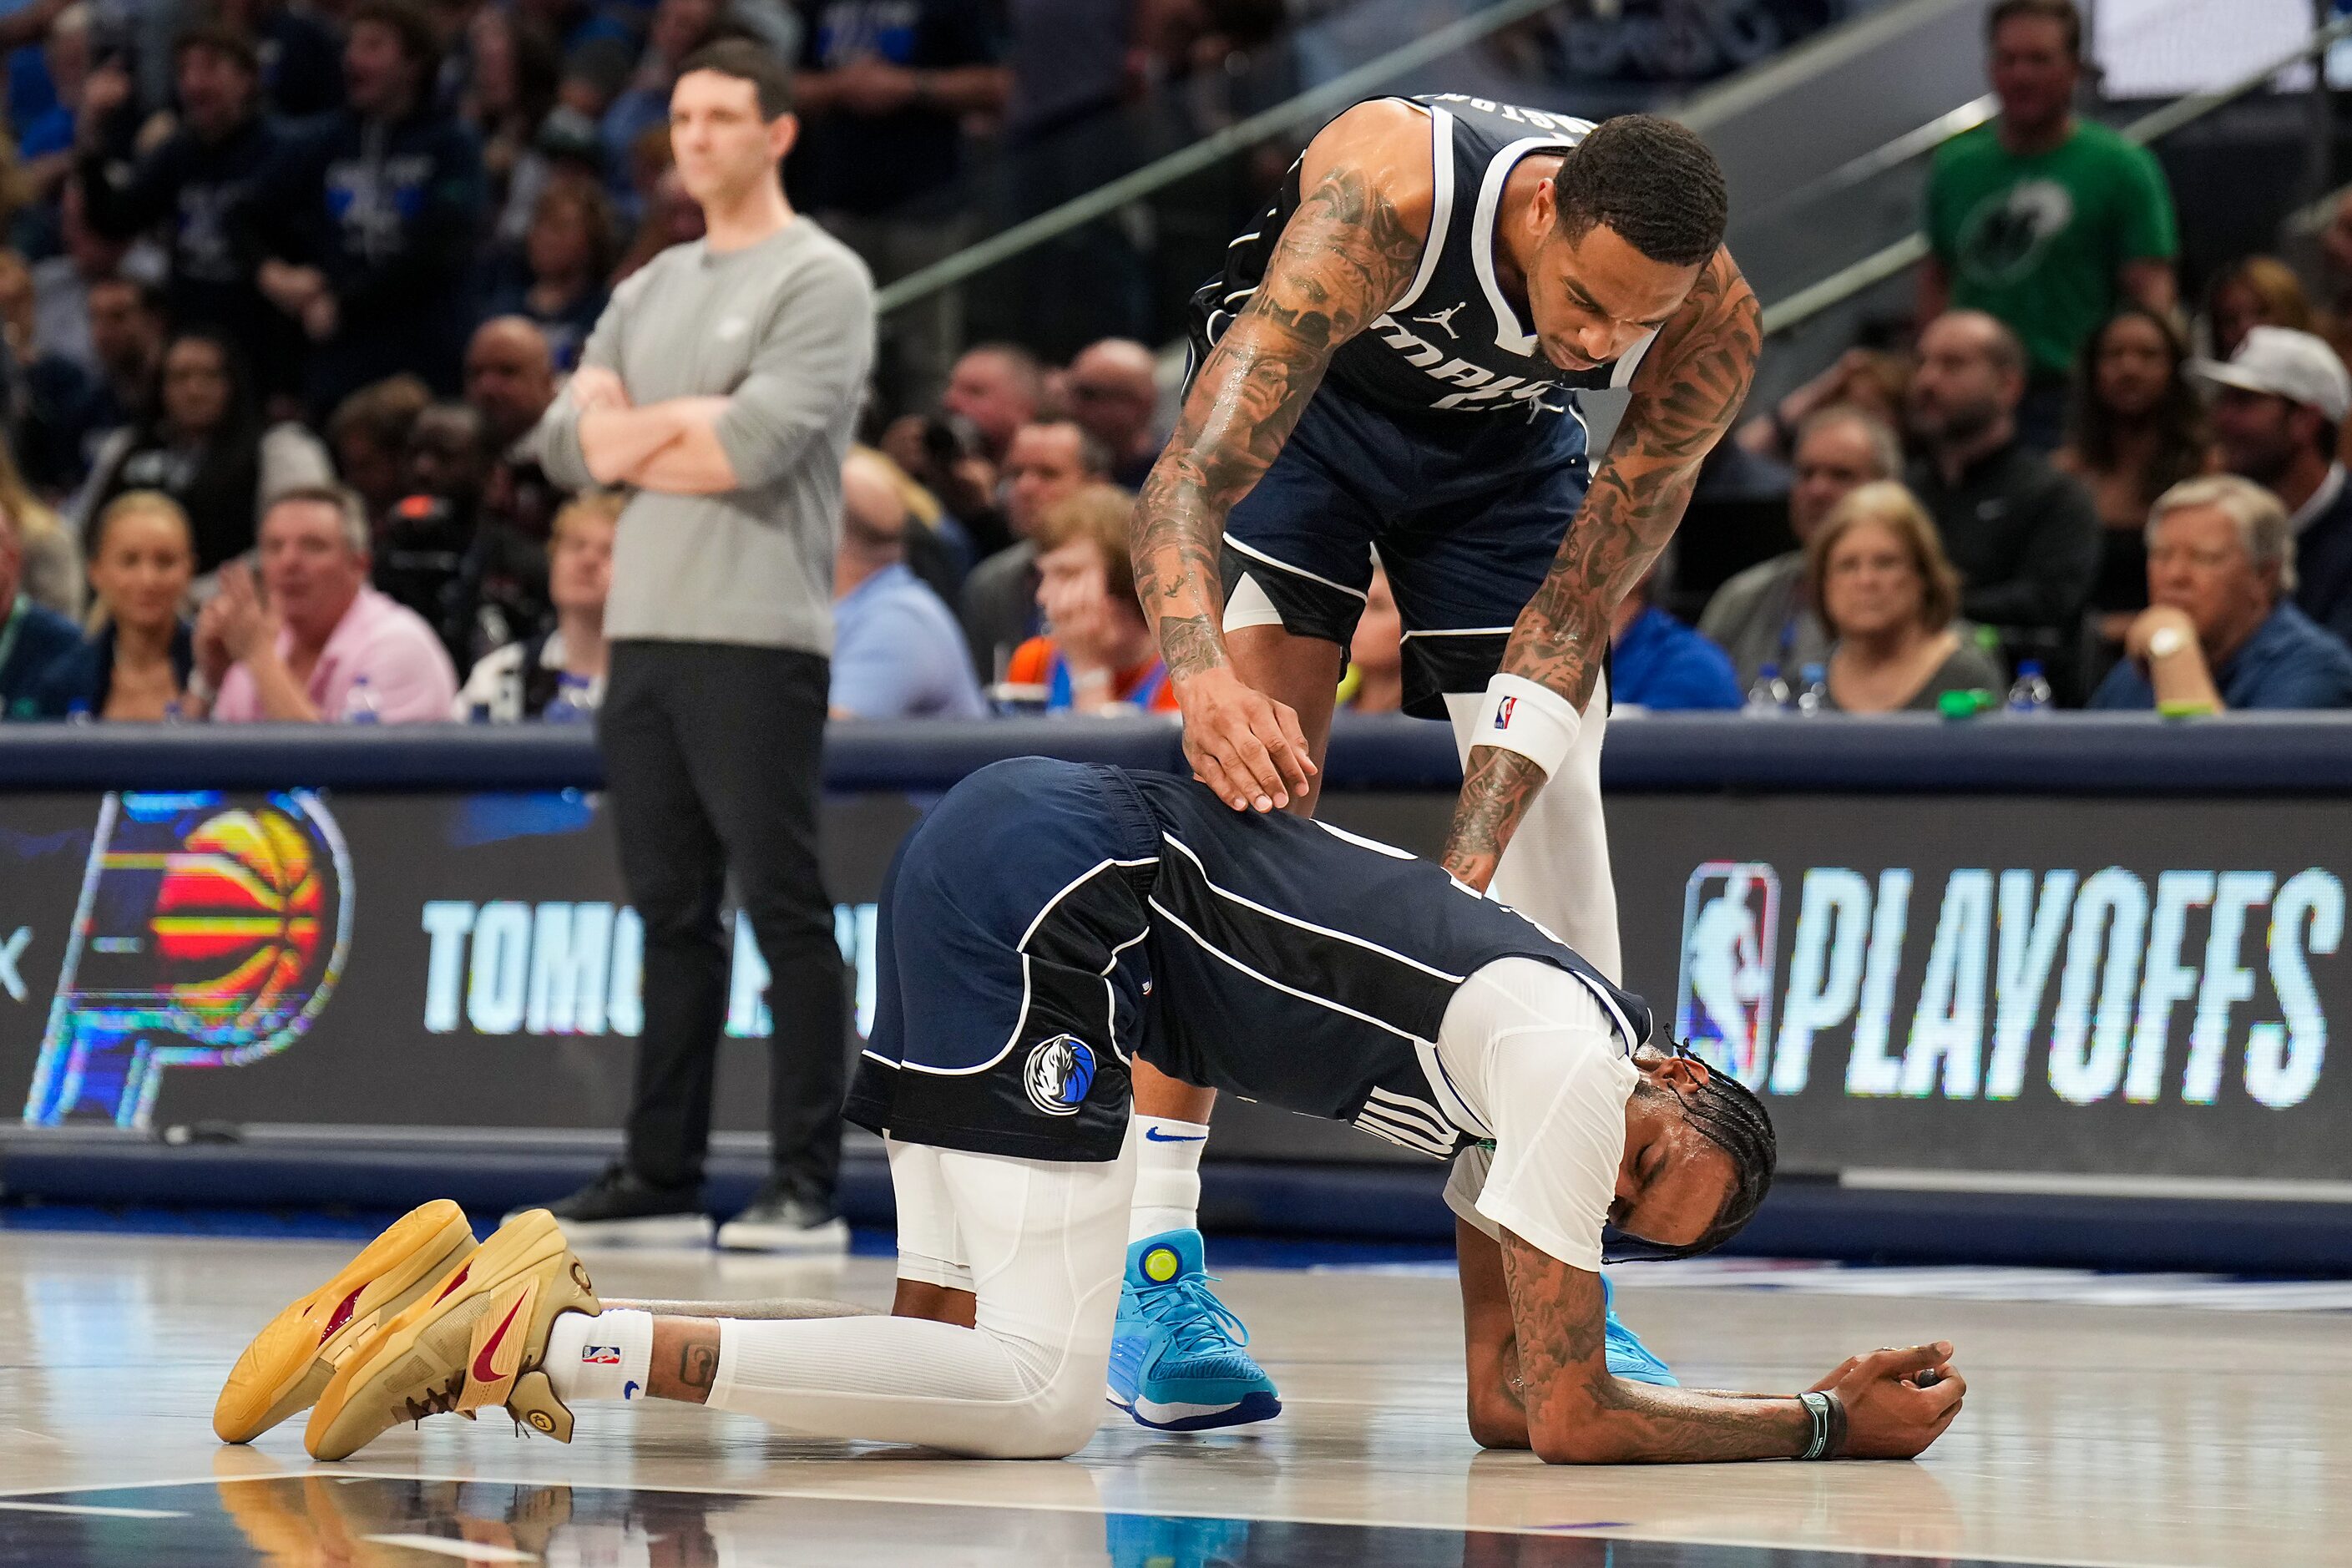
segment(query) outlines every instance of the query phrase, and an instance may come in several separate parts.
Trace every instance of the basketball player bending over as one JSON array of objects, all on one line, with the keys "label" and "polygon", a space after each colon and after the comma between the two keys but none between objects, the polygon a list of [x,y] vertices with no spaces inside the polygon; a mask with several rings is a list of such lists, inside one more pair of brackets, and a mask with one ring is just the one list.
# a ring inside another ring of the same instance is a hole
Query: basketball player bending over
[{"label": "basketball player bending over", "polygon": [[[1692,1058],[1648,1047],[1649,1011],[1534,922],[1402,852],[1289,816],[1234,814],[1194,781],[1026,758],[987,767],[950,792],[901,847],[882,905],[878,1014],[848,1113],[885,1137],[898,1205],[899,1262],[894,1316],[765,1321],[602,1309],[552,1217],[533,1210],[464,1258],[431,1269],[391,1234],[324,1290],[283,1312],[239,1362],[222,1405],[280,1419],[313,1394],[310,1452],[341,1459],[397,1423],[493,1405],[568,1439],[575,1402],[645,1395],[714,1405],[817,1436],[911,1443],[982,1458],[1065,1457],[1094,1434],[1120,1289],[1139,1123],[1129,1116],[1129,1068],[1137,1060],[1291,1109],[1385,1131],[1435,1155],[1476,1148],[1486,1171],[1461,1236],[1474,1436],[1562,1463],[1914,1456],[1950,1424],[1965,1393],[1944,1343],[1854,1358],[1801,1395],[1737,1395],[1649,1386],[1608,1372],[1599,1269],[1603,1223],[1671,1249],[1704,1250],[1745,1224],[1769,1187],[1775,1152],[1769,1119],[1748,1091]],[[1198,1291],[1197,1259],[1173,1246],[1142,1261],[1146,1295]],[[342,1340],[356,1311],[375,1324]]]},{"label": "basketball player bending over", "polygon": [[[1136,574],[1184,714],[1184,749],[1195,771],[1234,809],[1311,811],[1339,675],[1378,552],[1403,618],[1406,710],[1454,722],[1466,771],[1444,866],[1549,924],[1609,978],[1619,976],[1617,920],[1598,784],[1612,611],[1674,532],[1708,452],[1745,401],[1760,341],[1758,303],[1721,245],[1727,205],[1722,173],[1696,136],[1664,119],[1633,115],[1599,124],[1449,93],[1357,104],[1315,136],[1272,206],[1232,244],[1224,273],[1194,297],[1194,374],[1178,428],[1141,492],[1133,524]],[[1205,1286],[1152,1311],[1129,1289],[1110,1385],[1140,1421],[1179,1384],[1233,1425],[1278,1410],[1276,1392]],[[1197,1254],[1198,1163],[1214,1091],[1166,1079],[1147,1064],[1135,1076],[1143,1131],[1131,1263],[1170,1244]],[[1594,468],[1578,397],[1612,386],[1631,395],[1614,440]],[[1667,1385],[1675,1378],[1611,1313],[1606,1319],[1612,1371]]]}]

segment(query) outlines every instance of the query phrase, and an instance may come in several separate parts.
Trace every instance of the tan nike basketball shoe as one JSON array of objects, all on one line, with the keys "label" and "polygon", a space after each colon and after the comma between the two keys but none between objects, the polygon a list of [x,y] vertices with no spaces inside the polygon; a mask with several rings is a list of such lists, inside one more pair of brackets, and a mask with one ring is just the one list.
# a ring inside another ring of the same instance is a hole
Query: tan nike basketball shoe
[{"label": "tan nike basketball shoe", "polygon": [[562,1311],[602,1312],[588,1275],[551,1214],[542,1209],[523,1213],[502,1226],[435,1290],[387,1321],[346,1358],[312,1410],[304,1439],[310,1455],[323,1460],[342,1459],[395,1425],[449,1411],[469,1415],[486,1406],[503,1405],[516,1420],[568,1443],[572,1430],[572,1414],[557,1399],[541,1366],[551,1323]]},{"label": "tan nike basketball shoe", "polygon": [[226,1443],[245,1443],[315,1402],[344,1359],[378,1327],[436,1286],[475,1244],[471,1229],[459,1205],[444,1198],[419,1206],[387,1228],[328,1282],[282,1310],[241,1353],[218,1397],[214,1418],[215,1433]]}]

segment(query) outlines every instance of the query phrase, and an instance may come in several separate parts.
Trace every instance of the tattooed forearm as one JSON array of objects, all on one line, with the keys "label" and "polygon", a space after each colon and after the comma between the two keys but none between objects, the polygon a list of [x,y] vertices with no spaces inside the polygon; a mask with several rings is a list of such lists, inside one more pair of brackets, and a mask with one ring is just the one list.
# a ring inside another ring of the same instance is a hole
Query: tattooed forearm
[{"label": "tattooed forearm", "polygon": [[1171,613],[1160,616],[1158,630],[1165,661],[1171,671],[1192,670],[1213,668],[1223,661],[1222,643],[1215,619],[1207,615],[1180,616]]},{"label": "tattooed forearm", "polygon": [[1514,1343],[1506,1339],[1493,1362],[1483,1368],[1474,1365],[1468,1415],[1471,1436],[1484,1448],[1525,1451],[1530,1447],[1525,1402],[1525,1386]]},{"label": "tattooed forearm", "polygon": [[1500,1360],[1500,1384],[1504,1398],[1524,1415],[1526,1402],[1524,1373],[1517,1356],[1516,1338],[1503,1346]]},{"label": "tattooed forearm", "polygon": [[1591,1463],[1695,1462],[1796,1457],[1811,1438],[1811,1416],[1794,1398],[1705,1394],[1627,1382],[1612,1376],[1606,1366],[1604,1302],[1599,1275],[1571,1268],[1507,1233],[1501,1251],[1517,1326],[1516,1342],[1532,1446],[1547,1461]]},{"label": "tattooed forearm", "polygon": [[1474,748],[1442,862],[1447,871],[1458,879],[1482,891],[1489,885],[1513,829],[1547,780],[1533,760],[1520,753],[1489,747]]},{"label": "tattooed forearm", "polygon": [[1169,671],[1180,679],[1225,663],[1218,618],[1223,602],[1218,565],[1223,519],[1275,460],[1313,395],[1334,353],[1401,293],[1418,262],[1423,238],[1385,192],[1384,182],[1369,170],[1335,166],[1303,195],[1267,265],[1264,280],[1202,364],[1175,432],[1139,496],[1131,539],[1139,595],[1157,625]]},{"label": "tattooed forearm", "polygon": [[679,1381],[686,1387],[708,1390],[713,1387],[719,1355],[719,1348],[715,1334],[711,1339],[692,1341],[681,1348],[678,1373]]},{"label": "tattooed forearm", "polygon": [[1507,1290],[1498,1245],[1482,1231],[1456,1218],[1457,1276],[1462,1294],[1465,1333],[1468,1423],[1472,1437],[1486,1448],[1525,1450],[1528,1446],[1523,1384]]},{"label": "tattooed forearm", "polygon": [[[1634,378],[1627,411],[1546,579],[1518,616],[1500,668],[1559,692],[1581,710],[1595,689],[1616,605],[1645,574],[1682,520],[1704,458],[1745,404],[1760,345],[1760,312],[1753,295],[1727,255],[1720,253],[1703,272],[1682,312],[1661,331]],[[1522,757],[1482,749],[1472,752],[1444,862],[1455,875],[1481,889],[1543,780]]]}]

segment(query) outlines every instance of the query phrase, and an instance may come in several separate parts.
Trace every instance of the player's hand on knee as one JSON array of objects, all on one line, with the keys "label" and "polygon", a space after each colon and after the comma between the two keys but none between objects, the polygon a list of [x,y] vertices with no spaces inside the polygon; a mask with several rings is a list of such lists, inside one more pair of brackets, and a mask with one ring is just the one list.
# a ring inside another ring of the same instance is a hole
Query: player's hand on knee
[{"label": "player's hand on knee", "polygon": [[1967,1384],[1951,1364],[1952,1345],[1941,1342],[1924,1346],[1882,1350],[1849,1359],[1814,1386],[1816,1390],[1836,1394],[1845,1407],[1848,1429],[1842,1457],[1863,1458],[1913,1458],[1940,1436],[1960,1411]]},{"label": "player's hand on knee", "polygon": [[1269,812],[1287,806],[1293,792],[1305,793],[1316,770],[1295,711],[1247,685],[1228,668],[1205,670],[1179,683],[1178,695],[1184,717],[1183,748],[1196,775],[1234,809]]}]

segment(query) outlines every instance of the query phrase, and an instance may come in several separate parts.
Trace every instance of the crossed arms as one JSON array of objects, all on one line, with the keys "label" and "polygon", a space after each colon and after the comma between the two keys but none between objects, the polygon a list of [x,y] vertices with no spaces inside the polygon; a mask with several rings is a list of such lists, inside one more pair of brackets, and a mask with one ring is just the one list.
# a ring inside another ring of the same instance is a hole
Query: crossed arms
[{"label": "crossed arms", "polygon": [[589,472],[601,486],[625,485],[678,494],[719,494],[740,488],[734,468],[716,433],[717,422],[729,407],[729,398],[714,395],[675,398],[638,407],[630,404],[619,375],[603,366],[584,365],[575,372],[569,390],[580,411],[577,437]]},{"label": "crossed arms", "polygon": [[[1613,1377],[1606,1363],[1604,1300],[1600,1275],[1563,1264],[1505,1230],[1500,1244],[1457,1218],[1457,1247],[1465,1317],[1471,1434],[1484,1447],[1530,1448],[1548,1463],[1708,1462],[1801,1457],[1812,1438],[1811,1415],[1795,1397],[1659,1387]],[[1836,1458],[1913,1458],[1933,1442],[1959,1413],[1967,1384],[1950,1365],[1948,1343],[1882,1351],[1850,1359],[1812,1387],[1842,1401],[1848,1421],[1846,1443]]]},{"label": "crossed arms", "polygon": [[[803,263],[784,283],[772,319],[759,331],[743,371],[723,395],[688,395],[636,405],[626,389],[624,342],[632,317],[645,313],[646,289],[680,287],[676,274],[654,275],[660,263],[622,284],[583,352],[582,364],[543,419],[534,441],[551,477],[569,487],[624,485],[677,495],[716,495],[773,485],[813,458],[856,403],[872,354],[872,289],[862,268],[845,255]],[[653,345],[667,353],[691,353],[689,342]],[[678,331],[638,325],[638,331]]]}]

